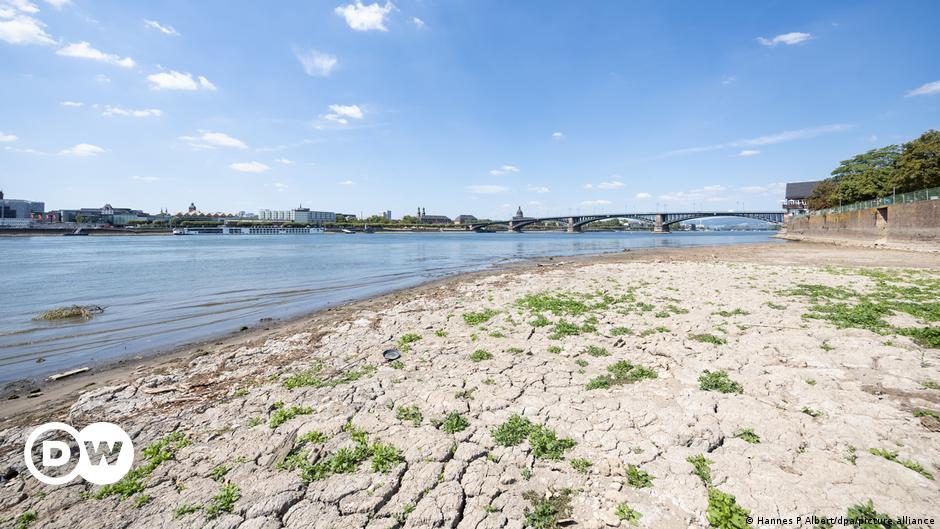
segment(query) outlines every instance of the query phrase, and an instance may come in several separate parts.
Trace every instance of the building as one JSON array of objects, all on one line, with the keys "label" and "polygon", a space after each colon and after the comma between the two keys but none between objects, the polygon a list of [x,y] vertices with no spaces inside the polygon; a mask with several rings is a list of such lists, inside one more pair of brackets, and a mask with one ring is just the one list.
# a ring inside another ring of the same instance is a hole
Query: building
[{"label": "building", "polygon": [[392,220],[392,214],[391,210],[385,210],[382,215],[384,220],[387,222],[391,222]]},{"label": "building", "polygon": [[7,227],[25,227],[29,225],[35,216],[44,217],[44,202],[39,202],[16,199],[8,199],[4,198],[4,193],[0,190],[0,226]]},{"label": "building", "polygon": [[438,225],[447,224],[451,224],[454,222],[449,217],[440,215],[427,215],[424,208],[419,207],[417,211],[417,216],[419,223],[424,224],[431,224]]},{"label": "building", "polygon": [[116,226],[125,226],[129,224],[159,221],[167,222],[170,218],[169,214],[163,211],[156,215],[151,215],[141,210],[126,208],[115,208],[106,203],[103,207],[97,208],[65,209],[56,212],[57,221],[70,223],[105,224]]},{"label": "building", "polygon": [[530,217],[526,217],[523,213],[521,206],[518,206],[516,214],[512,217],[511,221],[520,221],[532,219]]},{"label": "building", "polygon": [[456,217],[453,224],[461,225],[465,225],[474,223],[478,220],[475,216],[467,214],[461,214]]},{"label": "building", "polygon": [[308,208],[300,207],[289,210],[275,210],[263,209],[258,212],[258,219],[263,221],[284,222],[294,222],[304,224],[314,224],[319,225],[336,222],[337,214],[333,212],[319,211],[313,211]]},{"label": "building", "polygon": [[183,221],[216,221],[234,220],[236,216],[229,213],[215,212],[213,213],[203,212],[198,209],[192,201],[186,212],[178,212],[173,216]]},{"label": "building", "polygon": [[808,181],[804,182],[786,183],[785,198],[783,204],[783,208],[790,214],[796,214],[805,213],[807,210],[806,200],[821,181]]}]

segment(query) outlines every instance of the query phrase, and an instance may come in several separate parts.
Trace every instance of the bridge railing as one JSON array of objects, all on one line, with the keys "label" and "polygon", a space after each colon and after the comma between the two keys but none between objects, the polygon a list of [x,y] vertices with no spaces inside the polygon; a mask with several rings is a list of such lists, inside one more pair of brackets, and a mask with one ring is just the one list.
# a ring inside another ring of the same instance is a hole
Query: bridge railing
[{"label": "bridge railing", "polygon": [[887,205],[940,199],[940,187],[933,187],[895,195],[824,209],[810,211],[804,214],[795,215],[794,218],[806,216],[831,214],[847,212],[879,207]]}]

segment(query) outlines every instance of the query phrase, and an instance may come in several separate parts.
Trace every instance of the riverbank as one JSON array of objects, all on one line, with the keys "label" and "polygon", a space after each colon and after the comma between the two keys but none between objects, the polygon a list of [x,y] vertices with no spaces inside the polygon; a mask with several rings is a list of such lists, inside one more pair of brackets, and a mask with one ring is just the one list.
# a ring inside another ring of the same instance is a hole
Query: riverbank
[{"label": "riverbank", "polygon": [[[898,516],[938,516],[938,478],[940,421],[914,411],[940,409],[940,356],[923,331],[931,312],[876,314],[875,320],[847,318],[838,303],[859,303],[863,294],[898,307],[937,302],[938,256],[799,243],[632,251],[618,254],[547,259],[451,278],[328,310],[307,317],[44,388],[42,397],[5,401],[0,434],[0,474],[19,473],[0,485],[0,506],[5,516],[35,512],[40,527],[504,527],[520,527],[535,503],[543,517],[572,518],[582,527],[616,526],[635,516],[642,527],[705,527],[709,497],[704,478],[756,516],[845,515],[847,508],[873,500],[876,510]],[[145,476],[122,502],[119,495],[84,499],[81,493],[96,490],[79,481],[65,487],[42,487],[24,471],[20,450],[29,428],[52,418],[80,426],[100,419],[117,422],[135,438],[139,465],[143,447],[175,431],[191,440]],[[399,363],[386,363],[380,354],[392,346],[403,352]],[[707,376],[702,390],[704,371],[727,371],[728,380]],[[843,325],[862,321],[877,332]]]}]

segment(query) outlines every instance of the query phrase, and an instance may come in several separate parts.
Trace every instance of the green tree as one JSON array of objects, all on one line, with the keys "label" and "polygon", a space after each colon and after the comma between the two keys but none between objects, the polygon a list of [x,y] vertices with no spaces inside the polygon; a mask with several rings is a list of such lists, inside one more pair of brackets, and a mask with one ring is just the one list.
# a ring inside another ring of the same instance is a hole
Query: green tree
[{"label": "green tree", "polygon": [[417,218],[413,216],[409,215],[404,215],[401,220],[402,224],[418,224],[419,222]]},{"label": "green tree", "polygon": [[828,193],[827,201],[830,205],[822,207],[829,207],[840,204],[847,204],[889,195],[892,193],[891,174],[903,148],[898,145],[891,145],[877,149],[871,150],[847,160],[842,161],[838,167],[832,171],[830,180],[836,185],[819,187],[814,191],[813,195]]},{"label": "green tree", "polygon": [[891,185],[896,187],[898,193],[913,191],[921,189],[940,186],[940,131],[929,130],[918,138],[904,145],[902,153],[898,158],[891,176]]}]

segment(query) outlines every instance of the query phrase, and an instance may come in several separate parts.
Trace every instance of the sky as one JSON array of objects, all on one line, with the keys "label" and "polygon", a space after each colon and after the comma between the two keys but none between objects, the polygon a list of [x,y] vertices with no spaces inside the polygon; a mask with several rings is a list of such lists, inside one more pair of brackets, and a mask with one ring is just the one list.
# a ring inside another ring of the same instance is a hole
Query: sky
[{"label": "sky", "polygon": [[175,0],[141,2],[82,0],[0,0],[0,187],[8,197],[45,201],[47,209],[112,206],[176,213],[194,202],[200,210],[231,212],[298,207],[369,215],[390,209],[396,218],[422,207],[430,214],[509,218],[519,205],[530,216],[653,211],[778,210],[785,182],[823,179],[842,160],[875,147],[908,141],[940,124],[940,3],[930,0],[897,3],[878,1],[569,2],[473,0],[400,0],[395,2]]}]

